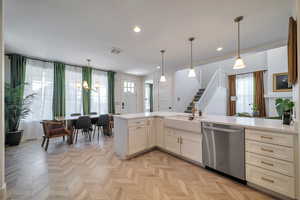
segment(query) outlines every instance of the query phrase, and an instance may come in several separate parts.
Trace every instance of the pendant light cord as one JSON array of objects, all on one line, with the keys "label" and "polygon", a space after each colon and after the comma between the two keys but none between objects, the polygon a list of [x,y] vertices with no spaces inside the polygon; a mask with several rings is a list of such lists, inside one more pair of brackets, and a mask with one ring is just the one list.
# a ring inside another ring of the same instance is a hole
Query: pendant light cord
[{"label": "pendant light cord", "polygon": [[190,50],[191,54],[190,52],[191,56],[190,54],[191,58],[190,57],[191,60],[191,69],[193,69],[193,41],[191,40]]},{"label": "pendant light cord", "polygon": [[191,64],[190,69],[194,69],[193,64],[193,42],[195,38],[194,37],[190,37],[192,38],[189,38],[190,44],[190,66]]},{"label": "pendant light cord", "polygon": [[237,22],[238,28],[238,58],[240,58],[240,22]]},{"label": "pendant light cord", "polygon": [[164,60],[164,54],[165,50],[161,50],[162,64],[162,75],[166,74],[165,73]]}]

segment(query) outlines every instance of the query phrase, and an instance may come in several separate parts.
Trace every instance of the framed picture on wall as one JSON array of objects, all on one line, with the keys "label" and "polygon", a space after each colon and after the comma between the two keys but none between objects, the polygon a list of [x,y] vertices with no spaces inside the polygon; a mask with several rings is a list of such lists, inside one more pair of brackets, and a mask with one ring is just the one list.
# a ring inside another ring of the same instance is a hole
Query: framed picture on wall
[{"label": "framed picture on wall", "polygon": [[286,72],[282,73],[274,73],[273,76],[273,92],[291,92],[292,90],[292,85],[291,87],[288,83],[288,73]]}]

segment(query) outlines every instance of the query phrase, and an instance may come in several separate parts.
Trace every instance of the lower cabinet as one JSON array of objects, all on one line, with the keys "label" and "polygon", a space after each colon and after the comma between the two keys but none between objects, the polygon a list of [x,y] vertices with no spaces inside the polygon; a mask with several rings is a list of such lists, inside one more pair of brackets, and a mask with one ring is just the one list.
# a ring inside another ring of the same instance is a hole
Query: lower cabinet
[{"label": "lower cabinet", "polygon": [[202,163],[202,136],[201,134],[191,133],[182,133],[181,135],[180,133],[181,141],[181,155],[195,161]]},{"label": "lower cabinet", "polygon": [[165,128],[165,149],[171,152],[178,154],[180,154],[180,145],[179,136],[175,133],[174,129],[169,128]]},{"label": "lower cabinet", "polygon": [[148,143],[147,144],[147,139],[148,133],[147,135],[147,130],[146,126],[138,126],[134,127],[130,127],[129,130],[129,147],[128,152],[129,154],[133,154],[144,150],[147,149]]},{"label": "lower cabinet", "polygon": [[164,120],[161,118],[155,118],[155,124],[156,140],[156,146],[161,147],[159,148],[164,148],[165,144],[164,137]]},{"label": "lower cabinet", "polygon": [[180,155],[189,159],[197,162],[202,163],[202,137],[201,133],[195,133],[169,128],[165,128],[165,149],[173,153]]}]

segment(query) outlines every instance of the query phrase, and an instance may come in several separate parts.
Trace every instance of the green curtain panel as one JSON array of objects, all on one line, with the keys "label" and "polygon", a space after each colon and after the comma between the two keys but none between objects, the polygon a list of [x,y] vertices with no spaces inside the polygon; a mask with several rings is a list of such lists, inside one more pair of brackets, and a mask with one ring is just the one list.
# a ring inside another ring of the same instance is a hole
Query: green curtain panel
[{"label": "green curtain panel", "polygon": [[11,87],[13,88],[20,87],[20,85],[22,89],[20,90],[19,97],[19,101],[21,101],[23,97],[24,93],[25,76],[26,70],[26,57],[20,55],[14,54],[10,54],[12,55],[8,55],[10,60],[10,65],[11,69],[10,79]]},{"label": "green curtain panel", "polygon": [[149,94],[150,102],[150,112],[153,112],[153,84],[149,84],[150,96]]},{"label": "green curtain panel", "polygon": [[[8,55],[10,62],[10,72],[11,70],[10,77],[10,87],[13,88],[18,88],[17,91],[14,96],[15,96],[14,103],[17,104],[21,104],[23,99],[24,93],[25,76],[26,70],[26,57],[19,55],[15,54],[12,54]],[[8,117],[5,117],[5,127],[6,131],[11,130],[11,128],[10,128],[13,123]]]},{"label": "green curtain panel", "polygon": [[56,62],[54,62],[54,78],[53,97],[53,108],[52,106],[53,112],[53,116],[54,120],[56,117],[61,117],[65,116],[65,64]]},{"label": "green curtain panel", "polygon": [[114,96],[115,80],[115,72],[111,71],[109,71],[107,72],[108,78],[108,112],[114,114],[115,112],[115,103]]},{"label": "green curtain panel", "polygon": [[[83,98],[83,111],[84,115],[88,115],[90,112],[90,104],[91,94],[91,90],[85,89],[83,88],[82,92]],[[83,67],[82,70],[82,80],[83,82],[86,81],[89,87],[90,88],[91,88],[92,80],[92,68],[88,67]]]}]

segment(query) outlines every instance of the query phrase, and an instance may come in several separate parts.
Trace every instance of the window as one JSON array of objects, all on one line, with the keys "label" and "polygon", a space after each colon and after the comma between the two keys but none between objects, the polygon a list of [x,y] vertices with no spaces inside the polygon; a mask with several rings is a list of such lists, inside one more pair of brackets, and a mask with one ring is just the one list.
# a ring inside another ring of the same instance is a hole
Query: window
[{"label": "window", "polygon": [[83,112],[82,103],[82,68],[78,67],[75,67],[66,65],[65,72],[65,84],[66,112],[66,116],[70,116],[73,113],[81,113]]},{"label": "window", "polygon": [[54,75],[53,63],[44,62],[28,59],[27,58],[26,64],[26,68],[25,81],[27,84],[24,90],[24,95],[28,95],[33,93],[37,93],[31,105],[31,112],[27,118],[23,121],[38,121],[48,119],[52,119],[52,113],[53,91],[53,85]]},{"label": "window", "polygon": [[254,86],[253,73],[249,73],[247,74],[237,75],[236,78],[236,96],[237,94],[236,109],[237,113],[247,112],[248,113],[252,113],[251,107],[253,103],[254,97]]},{"label": "window", "polygon": [[35,60],[27,59],[26,64],[26,68],[25,81],[27,84],[24,89],[24,95],[26,96],[33,93],[37,93],[36,94],[30,107],[31,111],[25,119],[21,121],[20,125],[20,129],[24,130],[23,140],[41,138],[43,131],[41,126],[40,121],[44,120],[48,120],[52,119],[53,86],[54,72],[53,63],[37,61]]},{"label": "window", "polygon": [[105,72],[98,70],[92,70],[92,86],[93,90],[91,92],[91,112],[96,112],[99,114],[107,114],[108,112],[108,85],[107,72]]},{"label": "window", "polygon": [[128,93],[127,92],[131,93],[135,93],[135,83],[130,81],[124,81],[124,93]]}]

